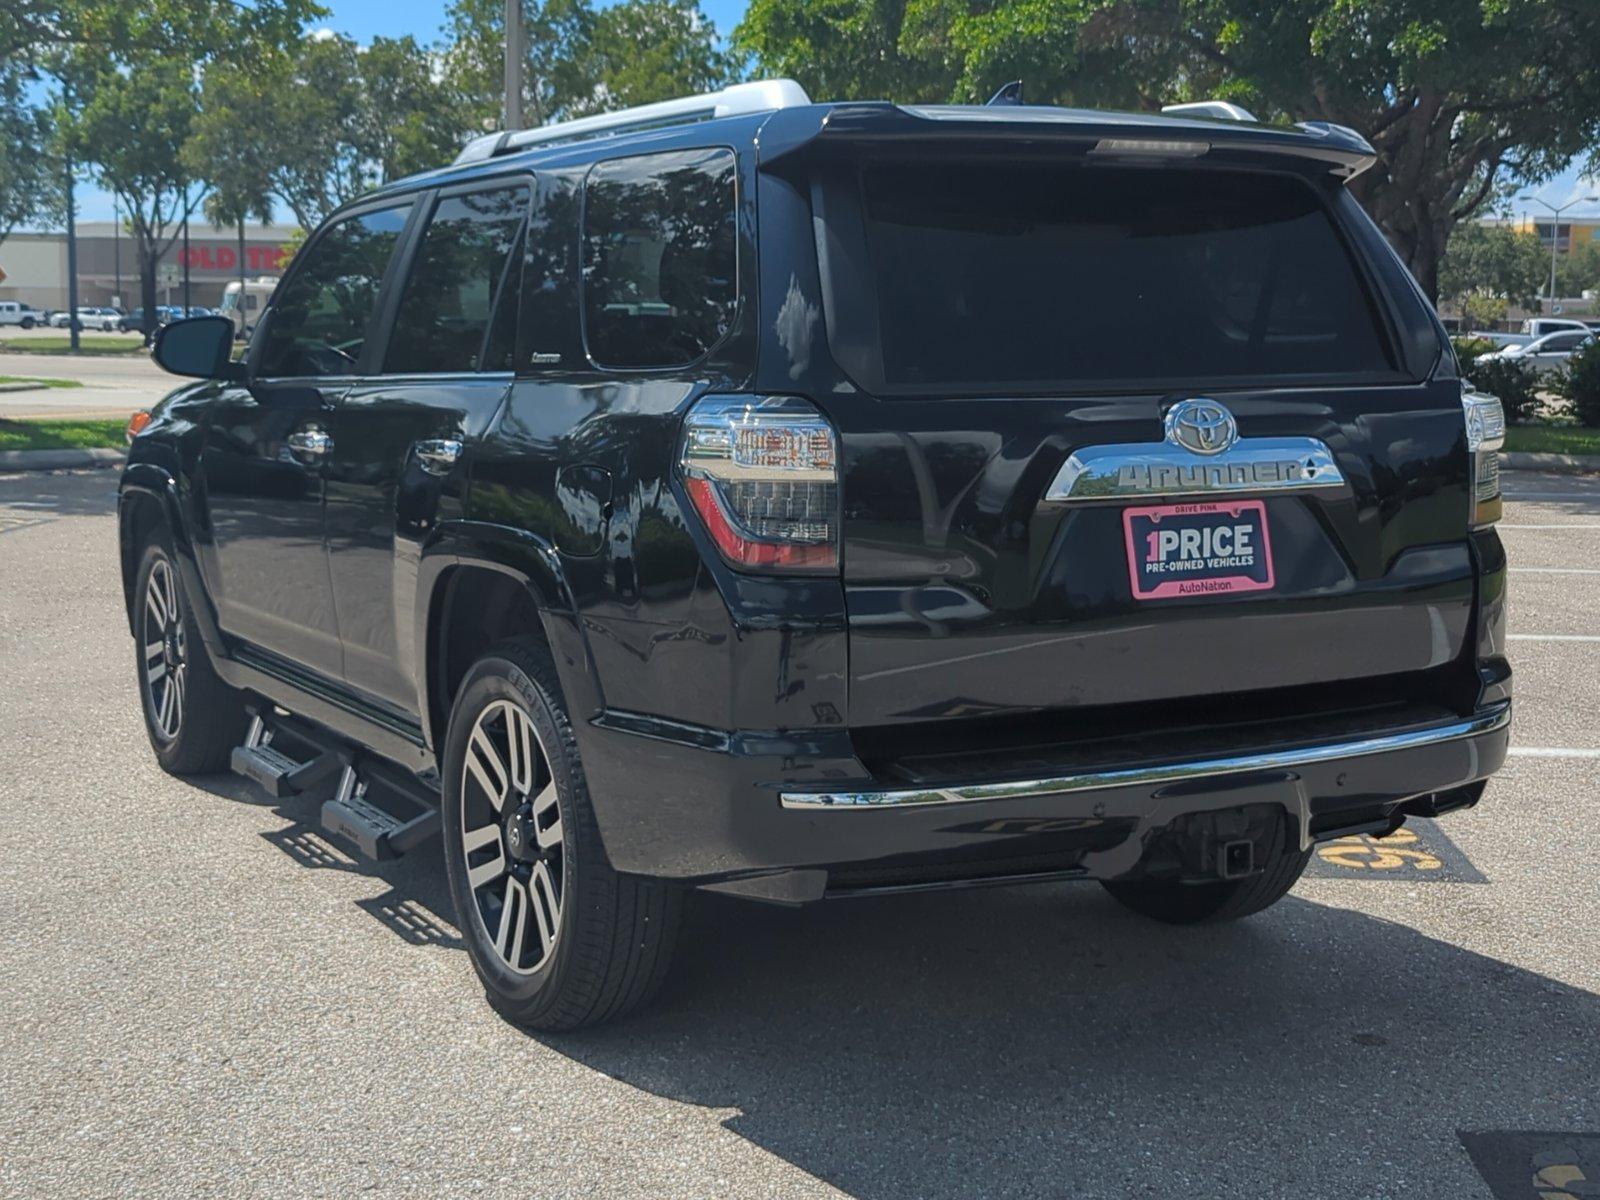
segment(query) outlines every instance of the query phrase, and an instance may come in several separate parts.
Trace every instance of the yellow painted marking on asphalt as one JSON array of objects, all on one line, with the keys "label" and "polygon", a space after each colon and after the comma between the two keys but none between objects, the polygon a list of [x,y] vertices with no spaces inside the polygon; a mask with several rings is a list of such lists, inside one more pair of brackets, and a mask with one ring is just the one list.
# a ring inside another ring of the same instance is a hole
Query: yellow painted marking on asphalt
[{"label": "yellow painted marking on asphalt", "polygon": [[1401,829],[1382,839],[1366,835],[1354,835],[1333,840],[1318,847],[1317,852],[1319,858],[1330,865],[1358,871],[1379,871],[1402,870],[1433,871],[1443,868],[1443,861],[1424,849],[1416,848],[1420,838],[1411,830]]},{"label": "yellow painted marking on asphalt", "polygon": [[[1533,1186],[1537,1189],[1542,1200],[1579,1200],[1579,1195],[1565,1190],[1573,1184],[1586,1182],[1587,1178],[1582,1169],[1575,1164],[1558,1164],[1544,1167],[1536,1172],[1533,1178]],[[1581,1194],[1589,1194],[1586,1187]]]}]

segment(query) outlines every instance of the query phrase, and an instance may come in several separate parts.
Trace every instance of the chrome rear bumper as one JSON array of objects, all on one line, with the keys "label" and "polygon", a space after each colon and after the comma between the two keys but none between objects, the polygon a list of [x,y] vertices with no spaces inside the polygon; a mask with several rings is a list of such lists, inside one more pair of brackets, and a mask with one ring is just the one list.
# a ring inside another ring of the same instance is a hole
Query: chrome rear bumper
[{"label": "chrome rear bumper", "polygon": [[813,810],[835,809],[870,810],[1033,798],[1120,787],[1155,786],[1262,771],[1282,770],[1349,758],[1359,758],[1427,747],[1492,733],[1507,727],[1512,717],[1509,700],[1466,719],[1392,734],[1368,736],[1335,742],[1151,766],[1100,770],[1035,779],[904,790],[835,792],[783,792],[779,798],[784,809]]}]

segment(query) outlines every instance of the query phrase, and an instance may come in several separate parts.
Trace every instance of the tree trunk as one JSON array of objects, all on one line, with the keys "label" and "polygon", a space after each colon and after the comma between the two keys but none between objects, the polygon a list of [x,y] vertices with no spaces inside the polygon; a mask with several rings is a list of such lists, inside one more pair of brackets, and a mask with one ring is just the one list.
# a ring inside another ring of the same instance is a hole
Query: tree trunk
[{"label": "tree trunk", "polygon": [[142,333],[145,345],[152,345],[157,327],[157,277],[159,258],[154,240],[145,235],[137,238],[137,253],[140,269],[140,300],[143,311]]}]

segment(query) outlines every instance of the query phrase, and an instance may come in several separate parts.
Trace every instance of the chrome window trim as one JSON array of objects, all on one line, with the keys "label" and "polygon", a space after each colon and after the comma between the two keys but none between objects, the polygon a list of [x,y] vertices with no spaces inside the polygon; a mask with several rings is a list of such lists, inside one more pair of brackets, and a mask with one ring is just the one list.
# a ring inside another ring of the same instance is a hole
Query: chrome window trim
[{"label": "chrome window trim", "polygon": [[1171,442],[1093,445],[1079,448],[1068,457],[1045,493],[1046,502],[1073,503],[1120,499],[1294,492],[1345,488],[1346,480],[1327,444],[1308,436],[1306,437],[1241,438],[1219,453],[1201,456]]},{"label": "chrome window trim", "polygon": [[796,810],[861,810],[1031,798],[1118,787],[1167,785],[1211,776],[1225,776],[1263,770],[1279,770],[1345,758],[1362,757],[1436,745],[1496,732],[1510,726],[1511,708],[1509,700],[1464,720],[1408,731],[1311,746],[1143,767],[1093,771],[1050,778],[910,790],[857,792],[783,792],[780,797],[782,808]]}]

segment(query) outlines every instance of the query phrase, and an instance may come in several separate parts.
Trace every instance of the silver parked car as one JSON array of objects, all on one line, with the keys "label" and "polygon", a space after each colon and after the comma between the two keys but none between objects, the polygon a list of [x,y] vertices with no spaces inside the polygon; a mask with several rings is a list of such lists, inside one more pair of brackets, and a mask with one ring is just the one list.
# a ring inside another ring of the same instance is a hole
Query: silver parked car
[{"label": "silver parked car", "polygon": [[1563,367],[1574,352],[1595,339],[1594,332],[1567,330],[1547,334],[1526,344],[1509,346],[1486,355],[1482,358],[1523,362],[1529,364],[1541,375],[1549,374]]}]

